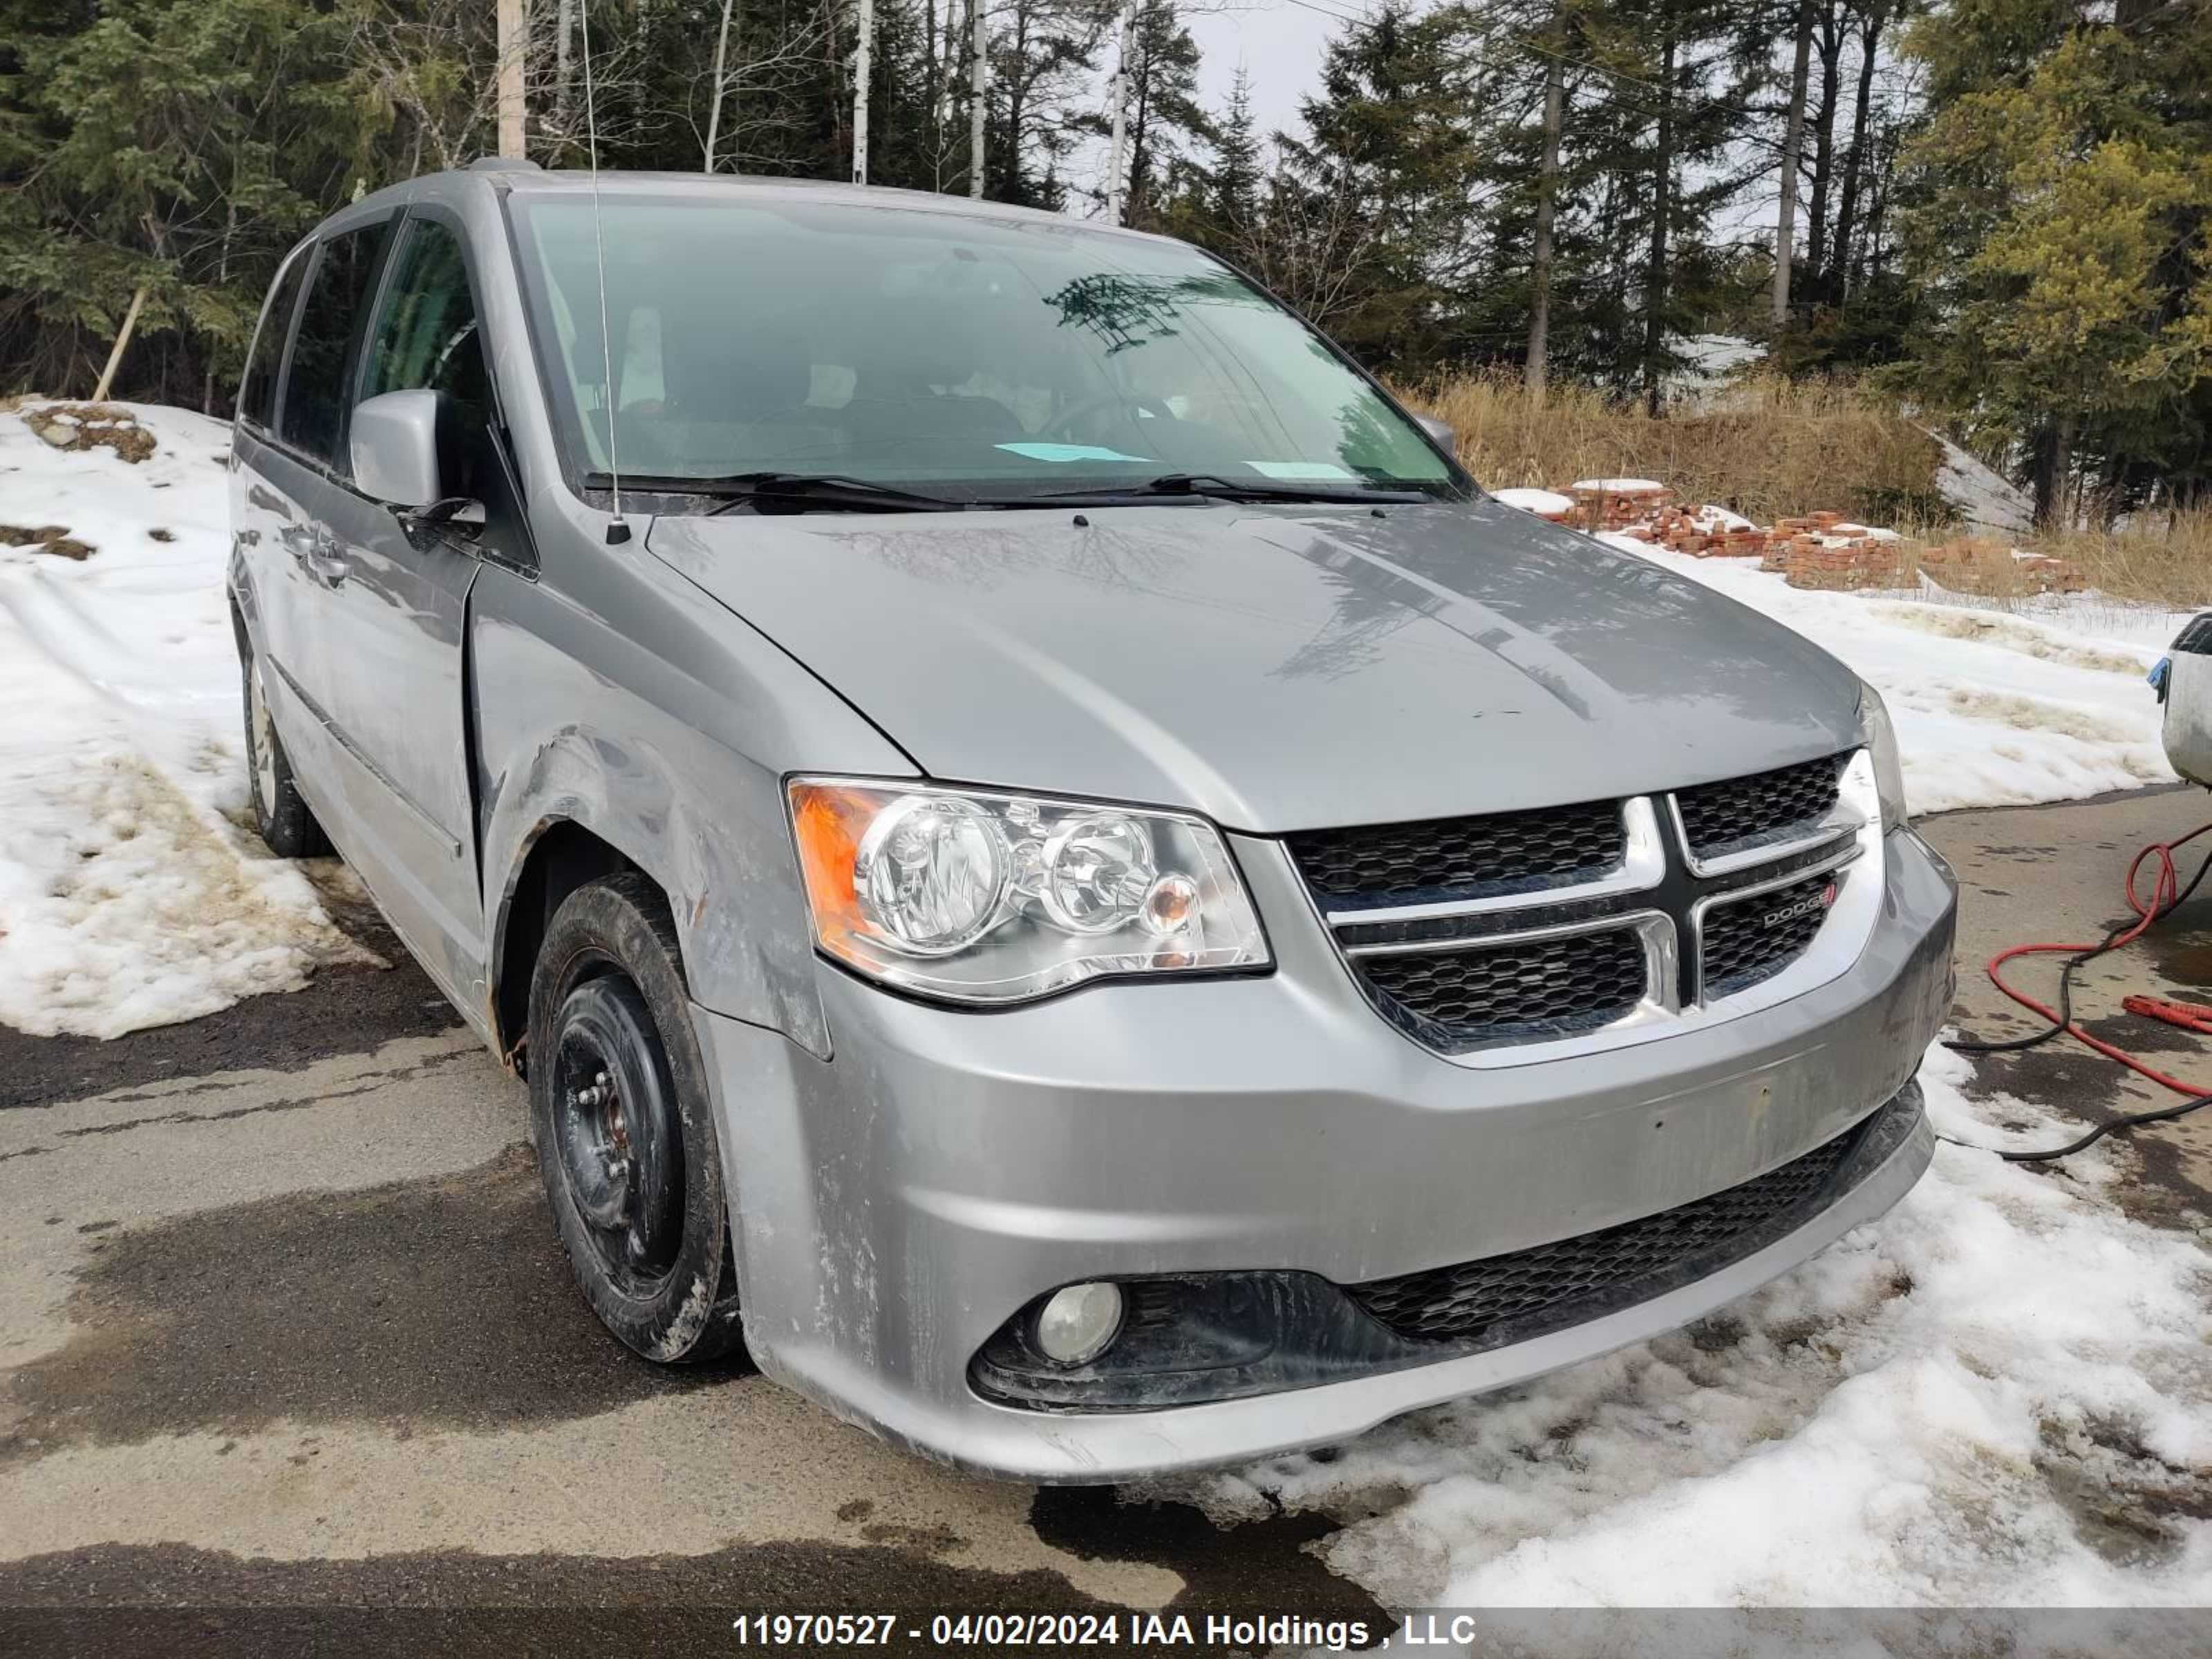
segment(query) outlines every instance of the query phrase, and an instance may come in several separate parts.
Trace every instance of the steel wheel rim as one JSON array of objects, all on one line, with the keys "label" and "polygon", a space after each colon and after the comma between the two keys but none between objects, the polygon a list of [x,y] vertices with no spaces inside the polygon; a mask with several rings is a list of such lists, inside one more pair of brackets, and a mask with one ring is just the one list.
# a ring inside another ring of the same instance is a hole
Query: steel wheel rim
[{"label": "steel wheel rim", "polygon": [[574,1212],[590,1248],[610,1278],[632,1295],[648,1296],[672,1273],[682,1243],[681,1120],[665,1063],[650,1036],[650,1018],[635,989],[620,975],[605,975],[579,986],[564,1004],[555,1059],[555,1149]]}]

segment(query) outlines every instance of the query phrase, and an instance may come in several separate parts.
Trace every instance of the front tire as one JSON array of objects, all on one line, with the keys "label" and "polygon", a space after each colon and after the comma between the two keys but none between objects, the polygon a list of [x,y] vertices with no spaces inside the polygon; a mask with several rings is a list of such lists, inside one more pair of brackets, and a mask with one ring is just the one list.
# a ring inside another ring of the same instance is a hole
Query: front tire
[{"label": "front tire", "polygon": [[271,851],[281,858],[294,859],[328,855],[332,846],[299,791],[267,702],[264,672],[258,653],[247,650],[242,662],[246,748],[252,810],[257,830]]},{"label": "front tire", "polygon": [[637,1353],[661,1364],[699,1363],[724,1355],[740,1342],[734,1265],[718,1143],[672,922],[659,891],[642,877],[626,873],[581,886],[559,907],[538,955],[531,990],[527,1068],[538,1159],[558,1235],[586,1300],[608,1329]]}]

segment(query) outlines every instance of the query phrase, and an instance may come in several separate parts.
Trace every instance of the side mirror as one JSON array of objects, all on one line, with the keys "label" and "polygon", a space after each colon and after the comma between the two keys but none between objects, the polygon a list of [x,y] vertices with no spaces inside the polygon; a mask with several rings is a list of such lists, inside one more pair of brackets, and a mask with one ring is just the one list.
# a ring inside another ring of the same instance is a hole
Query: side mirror
[{"label": "side mirror", "polygon": [[393,391],[363,400],[353,411],[350,432],[350,453],[355,484],[362,493],[397,508],[421,510],[441,501],[449,469],[441,465],[441,441],[453,431],[445,394],[427,389]]},{"label": "side mirror", "polygon": [[1423,415],[1415,415],[1416,422],[1429,437],[1446,455],[1456,457],[1456,434],[1449,425],[1432,416]]}]

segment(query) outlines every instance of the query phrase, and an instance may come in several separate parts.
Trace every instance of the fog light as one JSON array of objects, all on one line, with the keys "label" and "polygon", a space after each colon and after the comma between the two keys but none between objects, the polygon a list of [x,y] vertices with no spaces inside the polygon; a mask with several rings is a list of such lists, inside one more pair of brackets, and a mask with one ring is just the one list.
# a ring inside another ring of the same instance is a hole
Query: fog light
[{"label": "fog light", "polygon": [[1118,1334],[1122,1319],[1123,1297],[1118,1285],[1106,1282],[1093,1282],[1064,1287],[1047,1299],[1036,1318],[1036,1340],[1040,1352],[1055,1364],[1069,1366],[1084,1364],[1101,1354]]}]

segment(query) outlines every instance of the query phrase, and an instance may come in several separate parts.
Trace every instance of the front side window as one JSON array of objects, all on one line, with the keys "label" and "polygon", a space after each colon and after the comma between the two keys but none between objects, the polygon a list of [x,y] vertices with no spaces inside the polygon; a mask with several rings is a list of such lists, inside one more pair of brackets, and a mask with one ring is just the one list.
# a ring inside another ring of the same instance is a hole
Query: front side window
[{"label": "front side window", "polygon": [[351,350],[390,224],[385,222],[325,238],[311,277],[294,344],[277,431],[282,440],[318,460],[335,462],[337,439],[342,427]]},{"label": "front side window", "polygon": [[295,254],[283,266],[276,279],[249,354],[238,398],[237,412],[240,419],[266,430],[271,423],[279,368],[292,318],[313,253],[309,251]]},{"label": "front side window", "polygon": [[604,475],[617,451],[625,478],[670,489],[757,471],[826,472],[963,498],[1006,500],[1192,472],[1243,483],[1393,488],[1456,498],[1462,491],[1451,469],[1416,429],[1303,324],[1236,274],[1194,249],[1062,223],[814,203],[622,196],[603,201],[607,343],[602,340],[598,252],[589,202],[545,198],[516,201],[528,286],[557,421],[580,471]]},{"label": "front side window", "polygon": [[448,393],[467,414],[481,421],[489,411],[489,397],[478,320],[460,241],[446,225],[417,219],[408,224],[380,319],[371,337],[362,388],[363,398],[398,390],[428,389]]}]

